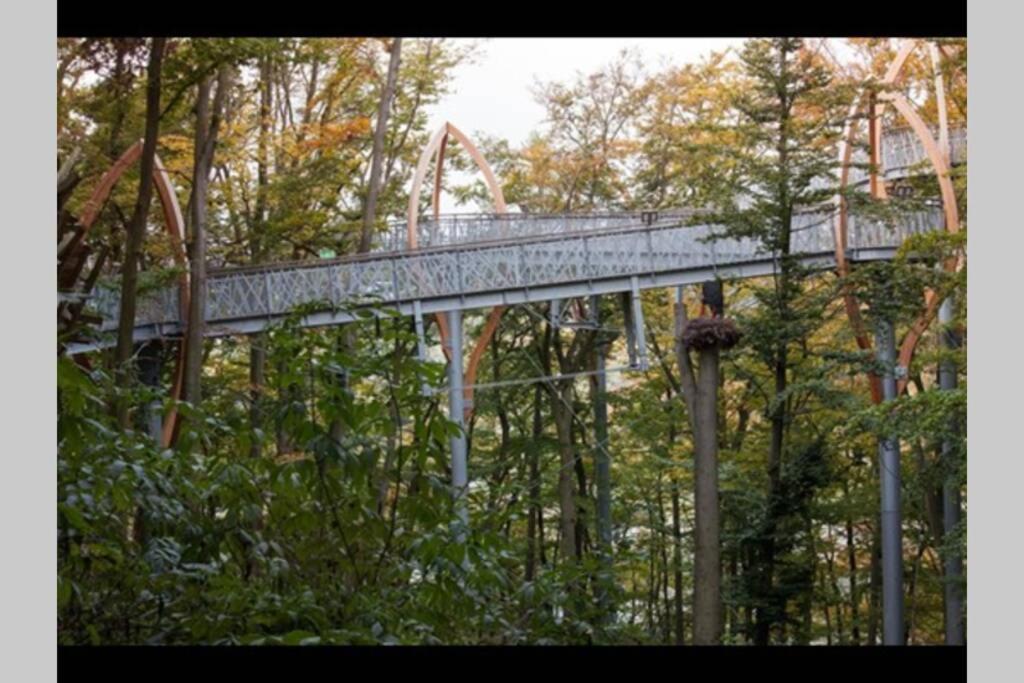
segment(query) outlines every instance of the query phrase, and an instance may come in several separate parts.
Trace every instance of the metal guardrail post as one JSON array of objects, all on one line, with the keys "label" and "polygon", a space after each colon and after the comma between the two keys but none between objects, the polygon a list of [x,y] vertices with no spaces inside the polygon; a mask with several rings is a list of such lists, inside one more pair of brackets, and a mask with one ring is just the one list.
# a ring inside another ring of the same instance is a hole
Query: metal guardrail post
[{"label": "metal guardrail post", "polygon": [[649,370],[649,364],[646,349],[646,342],[642,304],[640,296],[639,284],[637,276],[631,276],[632,300],[632,320],[634,327],[634,337],[636,341],[638,362],[639,368],[644,371]]}]

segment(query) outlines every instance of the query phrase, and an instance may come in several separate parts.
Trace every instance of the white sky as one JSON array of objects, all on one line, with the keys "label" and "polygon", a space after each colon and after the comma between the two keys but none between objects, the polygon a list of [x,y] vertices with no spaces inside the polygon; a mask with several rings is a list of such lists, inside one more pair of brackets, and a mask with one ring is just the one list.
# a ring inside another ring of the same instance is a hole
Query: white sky
[{"label": "white sky", "polygon": [[499,38],[480,41],[479,55],[474,64],[464,64],[456,69],[451,93],[433,109],[430,128],[436,129],[447,119],[471,135],[478,131],[507,138],[514,146],[524,142],[529,132],[539,126],[543,118],[543,109],[532,99],[531,88],[537,79],[566,81],[572,79],[576,72],[589,73],[610,62],[625,48],[637,48],[646,68],[654,72],[669,63],[681,64],[696,61],[712,51],[742,45],[742,39],[672,38]]},{"label": "white sky", "polygon": [[[655,72],[670,64],[683,64],[696,61],[713,51],[740,46],[744,40],[737,38],[497,38],[481,40],[474,63],[461,65],[456,70],[450,94],[430,110],[430,131],[435,130],[449,120],[473,138],[480,132],[505,138],[514,146],[523,143],[530,132],[540,127],[545,112],[533,99],[531,89],[536,81],[569,81],[577,71],[587,74],[612,61],[623,48],[637,48],[647,71]],[[446,193],[442,198],[442,211],[470,210],[474,207],[458,207]]]}]

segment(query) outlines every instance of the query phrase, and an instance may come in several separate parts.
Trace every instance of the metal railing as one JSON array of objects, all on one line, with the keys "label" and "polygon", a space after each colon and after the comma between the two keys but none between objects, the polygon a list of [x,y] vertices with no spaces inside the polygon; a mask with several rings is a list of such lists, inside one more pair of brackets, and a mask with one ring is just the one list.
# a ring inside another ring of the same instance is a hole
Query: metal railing
[{"label": "metal railing", "polygon": [[[456,296],[477,292],[544,286],[553,284],[721,265],[769,258],[754,241],[718,238],[720,227],[698,224],[700,212],[691,208],[656,211],[547,214],[453,214],[420,221],[418,249],[407,249],[406,223],[394,222],[373,253],[342,259],[285,263],[212,271],[207,283],[206,304],[208,322],[285,315],[299,305],[320,302],[341,303],[374,300],[389,302]],[[942,227],[942,212],[936,208],[908,215],[893,227],[851,217],[848,240],[851,250],[897,247],[908,235]],[[834,248],[832,213],[812,210],[797,215],[792,250],[801,254],[829,254]],[[927,161],[923,148],[910,128],[887,131],[883,144],[883,165],[888,173],[903,173]],[[178,287],[168,286],[139,298],[136,325],[179,322]],[[119,291],[109,286],[96,289],[91,303],[104,319],[103,329],[111,329],[117,320]],[[951,129],[950,145],[954,164],[966,159],[966,128]],[[856,167],[851,174],[853,182],[867,173]],[[865,151],[857,150],[854,163],[864,163]]]},{"label": "metal railing", "polygon": [[[722,237],[720,225],[683,226],[676,225],[640,225],[589,232],[557,233],[520,241],[451,246],[420,252],[382,254],[351,261],[317,262],[276,270],[224,270],[207,280],[206,315],[208,323],[286,315],[297,306],[319,302],[336,305],[371,302],[389,303],[456,296],[489,291],[521,289],[633,275],[714,267],[774,258],[757,241]],[[942,210],[934,208],[907,215],[893,226],[851,217],[848,240],[851,250],[898,247],[908,236],[942,226]],[[832,212],[823,211],[798,214],[791,247],[794,254],[831,254],[834,245]],[[178,288],[169,286],[140,299],[136,325],[178,322]],[[112,329],[117,320],[119,291],[112,289],[100,290],[93,303],[105,320],[104,329]],[[558,216],[547,219],[557,224]]]},{"label": "metal railing", "polygon": [[[653,220],[652,225],[670,225],[693,221],[701,212],[697,208],[672,208],[659,211],[626,211],[610,213],[510,214],[482,213],[442,214],[437,221],[431,217],[422,217],[418,223],[418,249],[503,240],[528,239],[540,236],[609,229]],[[930,172],[927,155],[911,128],[895,128],[886,131],[882,143],[882,172],[887,179],[897,178],[915,171]],[[374,253],[409,251],[407,222],[394,220],[378,237]],[[849,182],[854,185],[867,182],[869,157],[864,147],[858,147],[853,156]],[[958,164],[966,160],[966,127],[950,128],[951,162]],[[820,181],[814,185],[825,187],[831,183]],[[931,132],[937,138],[937,128]]]}]

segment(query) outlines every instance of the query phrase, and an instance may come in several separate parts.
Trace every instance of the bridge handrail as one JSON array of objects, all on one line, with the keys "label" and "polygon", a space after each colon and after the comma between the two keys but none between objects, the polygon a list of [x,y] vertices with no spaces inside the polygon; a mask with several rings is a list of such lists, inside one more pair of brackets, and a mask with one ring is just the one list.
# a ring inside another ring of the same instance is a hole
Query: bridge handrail
[{"label": "bridge handrail", "polygon": [[[444,214],[439,220],[427,219],[420,222],[421,240],[418,249],[407,248],[404,222],[392,222],[384,243],[371,253],[328,260],[285,262],[247,267],[210,269],[208,284],[208,319],[217,319],[218,306],[209,295],[229,282],[245,282],[246,291],[234,293],[236,314],[248,315],[241,300],[250,296],[249,309],[262,309],[266,315],[279,315],[299,302],[317,299],[311,293],[333,301],[384,289],[380,277],[390,278],[391,296],[411,298],[458,294],[458,287],[449,286],[445,292],[408,292],[399,279],[413,274],[410,264],[420,263],[418,278],[431,278],[431,268],[443,268],[453,260],[458,267],[484,267],[467,261],[471,254],[486,255],[528,249],[536,250],[539,259],[548,258],[560,242],[566,254],[581,244],[646,239],[650,261],[655,261],[653,242],[671,234],[676,244],[661,255],[687,259],[689,253],[701,253],[713,260],[717,258],[753,257],[756,252],[738,242],[715,240],[716,247],[697,247],[697,240],[715,230],[715,226],[696,223],[705,212],[700,209],[678,207],[654,211],[643,210],[553,214],[496,213]],[[891,129],[883,139],[883,164],[888,174],[905,171],[927,161],[922,145],[910,129]],[[797,242],[806,241],[795,250],[830,252],[833,244],[831,213],[810,209],[798,215]],[[166,287],[140,298],[138,319],[142,324],[178,321],[177,287]],[[902,239],[880,233],[870,223],[851,217],[849,241],[850,249],[863,248],[865,239],[875,246],[897,246]],[[109,323],[116,318],[118,293],[115,288],[98,287],[91,299]],[[966,128],[957,127],[950,130],[951,157],[954,164],[966,159]],[[300,283],[297,296],[285,295],[270,281],[290,278],[296,282],[306,279],[305,291]],[[620,247],[617,256],[605,257],[628,261],[644,250]],[[855,184],[866,178],[866,170],[856,166],[851,171],[851,182]],[[596,267],[592,263],[580,264],[567,260],[564,269]],[[854,164],[864,164],[866,151],[857,149],[854,155]],[[367,286],[365,291],[338,284],[354,280]],[[601,265],[608,272],[617,272],[614,262]],[[603,277],[599,268],[584,277]],[[519,270],[526,272],[532,265],[522,263]],[[803,234],[818,227],[814,237]],[[929,225],[942,225],[938,217]],[[588,260],[594,255],[588,252],[581,255]],[[320,285],[309,284],[319,277]]]},{"label": "bridge handrail", "polygon": [[[603,228],[602,221],[621,221],[651,213],[657,216],[656,221],[671,221],[679,217],[692,217],[701,213],[703,209],[688,207],[674,207],[664,210],[647,212],[642,210],[614,212],[544,214],[511,213],[503,214],[482,212],[442,214],[437,220],[425,217],[419,221],[418,240],[420,247],[488,242],[498,238],[531,237],[540,232],[569,232]],[[921,165],[928,164],[924,149],[913,130],[908,127],[888,129],[883,137],[882,150],[882,165],[885,178],[897,178]],[[379,243],[374,253],[413,251],[407,247],[407,223],[397,219],[390,223],[387,230],[378,236]],[[868,178],[868,152],[861,146],[854,151],[849,182],[854,186],[865,184]],[[950,143],[952,162],[956,165],[966,159],[966,127],[950,128]],[[828,182],[823,181],[815,184],[822,188],[829,186]],[[937,127],[933,126],[931,133],[937,137]]]},{"label": "bridge handrail", "polygon": [[[709,239],[722,228],[715,225],[682,226],[677,224],[568,235],[555,235],[527,241],[499,242],[384,255],[353,261],[316,262],[293,269],[222,271],[207,281],[207,321],[213,322],[255,317],[285,315],[297,305],[318,301],[338,303],[376,297],[383,303],[442,297],[500,289],[537,287],[549,284],[671,270],[716,266],[772,258],[758,243],[748,239]],[[851,217],[849,239],[850,249],[890,248],[899,245],[907,236],[941,226],[941,210],[932,208],[905,216],[893,229],[880,223]],[[831,212],[802,213],[794,237],[794,254],[830,254],[833,247]],[[140,299],[137,325],[178,322],[177,287],[166,287]],[[94,301],[109,326],[116,324],[119,293],[114,289],[100,289]]]}]

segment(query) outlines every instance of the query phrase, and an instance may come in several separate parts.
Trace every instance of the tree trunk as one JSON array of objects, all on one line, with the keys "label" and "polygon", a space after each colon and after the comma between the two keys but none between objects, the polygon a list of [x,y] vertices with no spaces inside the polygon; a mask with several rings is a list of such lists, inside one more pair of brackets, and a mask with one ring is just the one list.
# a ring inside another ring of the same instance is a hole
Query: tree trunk
[{"label": "tree trunk", "polygon": [[774,594],[775,534],[777,523],[775,516],[780,487],[782,456],[786,418],[786,402],[781,399],[787,387],[787,367],[786,350],[783,346],[777,353],[777,359],[774,367],[775,381],[774,397],[777,404],[771,412],[771,436],[768,460],[769,490],[768,494],[767,517],[761,543],[761,554],[759,572],[760,578],[758,592],[761,604],[756,611],[755,636],[755,645],[764,646],[769,644],[771,626],[782,616],[777,613],[776,597]]},{"label": "tree trunk", "polygon": [[[944,587],[944,642],[948,645],[964,645],[966,640],[963,616],[964,589],[963,578],[963,559],[960,552],[946,537],[951,536],[961,522],[961,496],[959,479],[956,475],[958,467],[954,444],[951,438],[943,443],[941,449],[941,460],[945,474],[942,490],[943,534],[945,540],[942,551]],[[949,352],[961,347],[960,334],[951,326],[953,322],[953,301],[948,299],[942,303],[939,312],[940,323],[945,327],[942,336],[943,347]],[[957,384],[957,371],[955,363],[950,359],[944,359],[940,364],[939,372],[940,388],[945,391],[955,390]],[[957,434],[960,428],[959,424],[952,423],[952,433]]]},{"label": "tree trunk", "polygon": [[82,177],[78,170],[78,166],[82,159],[82,147],[75,147],[60,166],[58,170],[57,185],[57,215],[60,216],[69,197],[81,181]]},{"label": "tree trunk", "polygon": [[669,576],[670,568],[667,535],[668,524],[665,514],[665,509],[661,474],[659,474],[657,494],[657,500],[659,520],[659,540],[661,559],[661,582],[663,609],[663,641],[666,645],[673,641],[672,632],[672,604],[669,597]]},{"label": "tree trunk", "polygon": [[717,409],[719,352],[716,347],[699,351],[699,368],[695,420],[695,584],[694,607],[694,645],[711,645],[720,643],[722,633],[721,614],[721,594],[720,517],[718,488],[717,437]]},{"label": "tree trunk", "polygon": [[385,134],[399,69],[402,38],[392,38],[387,78],[379,106],[371,156],[371,167],[368,192],[365,200],[359,250],[360,254],[369,251],[372,243],[373,229],[380,186]]},{"label": "tree trunk", "polygon": [[[107,145],[107,152],[111,162],[118,158],[121,146],[121,135],[129,102],[129,94],[132,83],[132,78],[130,70],[126,68],[126,49],[115,41],[116,58],[112,76],[114,108],[113,120],[110,128]],[[163,50],[167,38],[154,38],[151,46],[150,63],[147,69],[147,76],[152,72],[154,50],[157,40],[161,41],[160,60],[162,64]],[[159,120],[159,108],[155,114]],[[147,88],[147,102],[150,93]]]},{"label": "tree trunk", "polygon": [[856,549],[853,520],[850,508],[849,482],[844,478],[843,482],[845,503],[848,511],[845,523],[847,558],[849,573],[851,614],[851,640],[853,645],[860,645],[860,614],[859,607],[860,597],[858,589]]},{"label": "tree trunk", "polygon": [[[781,338],[774,354],[774,400],[776,404],[770,414],[771,436],[768,464],[769,485],[766,523],[762,541],[762,551],[758,595],[761,605],[756,611],[755,644],[765,646],[769,644],[772,624],[783,619],[777,597],[774,593],[775,546],[774,537],[777,525],[776,514],[776,499],[779,494],[785,430],[787,419],[787,402],[783,399],[787,386],[788,352],[788,339]],[[777,169],[782,172],[777,174],[776,203],[779,210],[780,227],[777,245],[781,268],[774,279],[777,314],[780,321],[787,321],[790,317],[790,273],[793,267],[789,257],[793,207],[790,191],[790,127],[789,122],[793,101],[784,87],[778,92],[779,122],[776,149],[778,154]],[[788,80],[787,47],[779,51],[780,79],[784,83]]]},{"label": "tree trunk", "polygon": [[[115,354],[117,385],[124,389],[130,384],[132,375],[129,363],[132,355],[138,273],[138,262],[144,242],[147,218],[153,194],[153,173],[159,123],[162,62],[166,39],[160,36],[152,39],[147,72],[145,137],[140,163],[140,182],[136,203],[127,237],[122,276],[118,333]],[[123,430],[130,426],[128,401],[123,398],[118,401],[116,411],[118,422]]]},{"label": "tree trunk", "polygon": [[525,580],[529,582],[534,580],[536,568],[538,530],[542,528],[541,516],[542,512],[540,496],[539,441],[542,435],[543,428],[541,415],[542,389],[539,384],[535,386],[533,414],[532,438],[526,452],[528,463],[528,475],[529,481],[528,488],[529,512],[528,517]]},{"label": "tree trunk", "polygon": [[873,532],[869,590],[869,611],[868,616],[867,639],[869,645],[878,645],[878,630],[880,615],[880,598],[882,578],[881,555],[882,550],[881,539],[881,520],[876,517],[876,525]]},{"label": "tree trunk", "polygon": [[673,479],[671,486],[673,543],[674,599],[675,645],[685,645],[683,601],[682,579],[683,575],[682,568],[682,541],[680,511],[680,492],[677,479]]},{"label": "tree trunk", "polygon": [[[728,611],[729,616],[727,629],[731,643],[738,643],[741,635],[743,634],[744,627],[740,619],[740,611],[734,600]],[[738,584],[740,575],[740,550],[738,546],[734,545],[732,550],[729,554],[729,584],[732,588],[733,595],[735,595],[735,588]]]},{"label": "tree trunk", "polygon": [[813,615],[813,595],[817,563],[815,537],[811,519],[808,515],[804,521],[808,544],[807,549],[808,553],[807,580],[803,583],[800,598],[801,613],[802,621],[796,635],[798,645],[809,645],[812,639]]},{"label": "tree trunk", "polygon": [[[392,40],[387,78],[379,105],[371,155],[371,169],[367,193],[364,198],[361,233],[357,250],[359,254],[368,253],[372,246],[373,227],[376,217],[377,202],[380,190],[380,178],[384,139],[400,61],[401,37]],[[351,324],[341,325],[339,350],[347,355],[354,355],[356,348],[355,332]],[[336,441],[340,440],[344,433],[344,422],[337,417],[330,425],[331,436]],[[348,391],[347,374],[337,377],[339,391],[344,392]]]},{"label": "tree trunk", "polygon": [[[600,555],[601,569],[599,601],[604,619],[611,619],[610,594],[614,577],[612,571],[612,541],[610,457],[607,420],[605,356],[608,350],[607,344],[595,344],[594,355],[594,367],[595,373],[590,384],[594,414],[594,464],[597,494],[596,509],[596,525]],[[597,297],[593,297],[592,306],[596,317],[597,311]]]},{"label": "tree trunk", "polygon": [[230,68],[223,64],[219,69],[217,79],[217,90],[211,110],[210,99],[213,77],[208,75],[199,85],[196,109],[196,122],[192,194],[189,202],[191,235],[190,246],[190,307],[186,338],[184,385],[184,399],[193,405],[201,403],[201,380],[203,349],[203,336],[205,325],[206,261],[206,227],[208,183],[213,161],[221,115],[229,84]]},{"label": "tree trunk", "polygon": [[[269,184],[268,174],[272,103],[271,58],[265,55],[260,61],[260,94],[259,131],[257,143],[257,190],[255,206],[255,216],[249,227],[249,239],[250,259],[253,264],[262,262],[266,248],[263,240],[269,218],[267,197]],[[266,347],[267,337],[263,332],[250,336],[250,423],[253,431],[252,456],[259,457],[262,453],[262,435],[265,418],[263,408],[266,399],[263,394],[266,378]]]},{"label": "tree trunk", "polygon": [[[757,548],[752,544],[748,544],[745,548],[743,564],[743,572],[745,577],[745,581],[748,585],[757,580],[757,575],[755,567]],[[749,644],[753,644],[754,626],[754,607],[748,598],[745,602],[743,610],[743,630],[746,642]]]},{"label": "tree trunk", "polygon": [[[832,622],[829,601],[825,599],[823,606],[823,611],[826,627],[826,645],[831,647],[832,643]],[[828,594],[825,590],[825,578],[823,573],[821,579],[822,595]],[[840,645],[844,644],[843,641],[842,627],[840,625],[839,630],[839,637]],[[841,613],[841,605],[837,605],[837,622]]]},{"label": "tree trunk", "polygon": [[656,616],[657,612],[656,605],[658,599],[659,589],[658,581],[659,575],[656,570],[657,546],[657,525],[653,506],[649,495],[645,495],[648,519],[648,546],[647,550],[648,564],[646,614],[648,634],[653,638],[656,633]]},{"label": "tree trunk", "polygon": [[916,592],[922,557],[927,546],[925,542],[925,534],[923,530],[919,533],[918,542],[918,546],[911,569],[909,584],[907,591],[907,602],[908,600],[906,623],[904,637],[904,644],[914,645],[914,632],[916,612]]},{"label": "tree trunk", "polygon": [[[574,460],[574,472],[576,476],[577,523],[576,528],[576,558],[582,558],[590,547],[587,521],[588,523],[588,512],[590,508],[584,458],[577,456]],[[574,436],[573,444],[578,443]],[[570,423],[570,427],[575,427],[574,423]],[[570,433],[578,433],[578,429]]]},{"label": "tree trunk", "polygon": [[563,380],[556,383],[555,389],[551,394],[552,406],[559,444],[560,462],[558,477],[558,487],[560,511],[560,527],[561,531],[560,548],[565,561],[569,562],[576,559],[576,535],[577,515],[573,477],[575,466],[575,451],[572,440],[572,416],[570,408],[573,396],[571,381]]},{"label": "tree trunk", "polygon": [[[377,514],[383,517],[390,488],[390,473],[398,459],[398,451],[403,435],[404,423],[399,402],[395,393],[391,392],[388,404],[390,415],[396,431],[388,435],[386,453],[382,468],[374,472],[377,489]],[[392,355],[392,362],[391,375],[386,380],[391,386],[400,386],[404,381],[401,371],[402,359],[409,356],[409,349],[405,348],[402,339],[396,335]],[[394,323],[396,328],[402,324],[399,320],[395,318]],[[396,487],[400,485],[400,481],[396,479]]]}]

